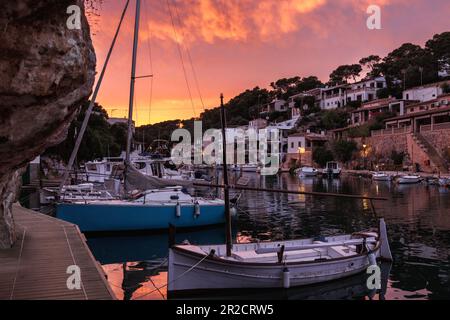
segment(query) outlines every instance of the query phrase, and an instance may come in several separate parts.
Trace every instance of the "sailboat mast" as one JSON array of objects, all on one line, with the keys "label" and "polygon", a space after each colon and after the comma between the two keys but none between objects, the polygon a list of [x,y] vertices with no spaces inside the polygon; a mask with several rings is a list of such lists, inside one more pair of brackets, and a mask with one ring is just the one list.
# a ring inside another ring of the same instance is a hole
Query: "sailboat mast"
[{"label": "sailboat mast", "polygon": [[229,181],[228,177],[227,156],[227,151],[226,146],[227,142],[226,137],[226,115],[225,111],[224,102],[223,103],[224,97],[221,93],[221,120],[222,132],[223,154],[223,163],[224,185],[224,196],[225,206],[226,228],[226,242],[227,256],[230,257],[232,253],[232,241],[231,218],[230,209],[229,194]]},{"label": "sailboat mast", "polygon": [[136,14],[135,21],[134,38],[132,60],[131,78],[130,91],[129,105],[128,126],[127,140],[126,151],[126,165],[128,165],[130,161],[131,148],[133,132],[132,128],[133,124],[133,114],[134,96],[136,76],[136,62],[138,47],[139,32],[140,12],[140,6],[141,0],[136,0]]}]

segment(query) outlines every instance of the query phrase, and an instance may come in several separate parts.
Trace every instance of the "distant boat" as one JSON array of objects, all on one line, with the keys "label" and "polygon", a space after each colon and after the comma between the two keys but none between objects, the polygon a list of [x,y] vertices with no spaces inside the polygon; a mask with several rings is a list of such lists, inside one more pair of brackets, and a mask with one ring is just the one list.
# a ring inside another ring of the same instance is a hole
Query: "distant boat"
[{"label": "distant boat", "polygon": [[397,177],[396,182],[398,184],[416,184],[420,182],[422,180],[420,176],[414,175],[404,175],[406,176],[401,176]]},{"label": "distant boat", "polygon": [[258,172],[260,169],[258,165],[254,164],[248,164],[240,166],[241,167],[241,171],[244,172]]},{"label": "distant boat", "polygon": [[365,272],[370,265],[376,265],[376,258],[392,260],[387,235],[386,226],[382,218],[378,231],[361,232],[350,235],[337,236],[324,238],[319,241],[312,239],[233,245],[231,257],[226,255],[226,245],[197,246],[193,245],[177,245],[172,247],[169,252],[168,287],[169,293],[230,289],[287,288],[309,285],[340,279],[353,275]]},{"label": "distant boat", "polygon": [[393,177],[385,173],[379,172],[377,172],[372,174],[372,179],[375,181],[391,181]]},{"label": "distant boat", "polygon": [[159,230],[168,229],[170,224],[178,228],[190,228],[221,224],[225,222],[224,201],[219,199],[195,198],[184,192],[179,188],[166,188],[159,190],[150,190],[135,200],[88,201],[68,202],[58,203],[56,209],[56,217],[78,225],[82,232],[132,231]]},{"label": "distant boat", "polygon": [[299,171],[299,177],[314,177],[318,175],[318,170],[312,167],[302,167]]},{"label": "distant boat", "polygon": [[440,178],[439,181],[439,185],[442,187],[450,187],[450,178]]},{"label": "distant boat", "polygon": [[326,164],[326,168],[323,170],[323,174],[327,176],[329,178],[336,178],[340,177],[341,173],[342,170],[337,162],[329,162]]}]

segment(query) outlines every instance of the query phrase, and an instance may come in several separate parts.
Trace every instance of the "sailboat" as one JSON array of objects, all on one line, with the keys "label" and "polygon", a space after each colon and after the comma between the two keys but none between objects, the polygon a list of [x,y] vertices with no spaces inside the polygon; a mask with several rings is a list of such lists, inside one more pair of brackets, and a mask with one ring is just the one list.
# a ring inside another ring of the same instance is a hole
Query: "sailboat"
[{"label": "sailboat", "polygon": [[[135,83],[136,79],[136,59],[137,55],[140,13],[140,0],[136,0],[136,13],[133,46],[127,142],[125,165],[125,187],[127,191],[144,190],[142,194],[134,198],[125,200],[89,201],[81,201],[59,202],[56,207],[56,217],[78,225],[82,232],[107,232],[153,230],[168,229],[171,224],[177,228],[192,228],[220,224],[225,222],[225,203],[219,199],[209,199],[193,197],[186,192],[185,187],[191,186],[193,182],[173,179],[162,179],[152,176],[146,176],[135,167],[131,155],[132,127]],[[71,168],[81,141],[83,132],[86,128],[91,108],[90,106],[69,162],[69,168]],[[100,77],[100,84],[103,76],[121,25],[127,9],[129,1],[127,1],[122,17]],[[94,93],[94,100],[99,90],[99,83]],[[67,180],[67,172],[63,181]]]},{"label": "sailboat", "polygon": [[[321,238],[245,244],[232,244],[230,211],[227,205],[229,188],[227,170],[224,173],[225,206],[227,224],[226,235],[226,244],[222,245],[199,246],[187,243],[172,246],[169,250],[168,279],[168,290],[170,295],[228,289],[288,288],[315,284],[340,279],[363,272],[371,265],[377,265],[377,259],[393,260],[389,245],[385,221],[381,219],[377,230],[370,230],[344,235]],[[226,168],[226,140],[225,135],[226,119],[222,95],[221,112],[223,141],[223,163]],[[280,190],[285,193],[290,191]]]}]

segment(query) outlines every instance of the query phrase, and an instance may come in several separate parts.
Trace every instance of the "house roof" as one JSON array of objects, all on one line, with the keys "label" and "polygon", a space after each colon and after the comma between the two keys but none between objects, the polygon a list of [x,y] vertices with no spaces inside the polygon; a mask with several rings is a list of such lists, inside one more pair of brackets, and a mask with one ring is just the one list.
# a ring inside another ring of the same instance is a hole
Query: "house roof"
[{"label": "house roof", "polygon": [[432,110],[423,111],[419,112],[411,113],[404,115],[391,118],[384,120],[384,122],[388,122],[406,119],[435,114],[438,113],[446,112],[450,112],[450,106],[448,107],[440,108],[436,108]]},{"label": "house roof", "polygon": [[443,80],[445,81],[441,81],[428,84],[411,88],[404,91],[405,92],[416,90],[418,90],[433,87],[438,87],[444,84],[450,84],[450,80]]}]

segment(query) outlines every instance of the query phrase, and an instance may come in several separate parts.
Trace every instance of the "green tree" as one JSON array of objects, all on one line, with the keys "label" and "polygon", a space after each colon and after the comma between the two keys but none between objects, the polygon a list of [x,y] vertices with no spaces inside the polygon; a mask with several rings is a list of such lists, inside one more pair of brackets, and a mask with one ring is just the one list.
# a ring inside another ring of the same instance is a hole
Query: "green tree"
[{"label": "green tree", "polygon": [[336,158],[338,160],[341,162],[345,163],[351,160],[355,151],[357,151],[357,146],[356,142],[352,141],[341,140],[337,141],[333,144],[333,151]]},{"label": "green tree", "polygon": [[329,130],[337,129],[346,127],[348,125],[349,113],[342,109],[338,109],[336,110],[331,110],[323,111],[320,116],[320,121],[319,126],[324,129]]},{"label": "green tree", "polygon": [[[126,135],[127,133],[126,126],[120,125],[110,126],[107,121],[108,117],[106,110],[98,104],[95,105],[92,113],[77,156],[77,161],[88,161],[109,156],[119,156],[122,150],[124,150],[126,145]],[[67,162],[73,150],[78,133],[84,120],[89,101],[82,106],[78,115],[69,128],[67,139],[57,146],[50,148],[44,153],[47,155],[57,155],[63,160]]]},{"label": "green tree", "polygon": [[330,150],[325,147],[318,147],[313,150],[313,152],[312,157],[314,162],[318,164],[319,166],[324,167],[326,166],[327,162],[333,161],[334,159],[333,154]]},{"label": "green tree", "polygon": [[338,85],[348,83],[348,80],[353,79],[356,83],[356,78],[359,76],[362,71],[362,69],[361,65],[357,64],[352,64],[354,65],[344,65],[340,66],[330,74],[330,82]]},{"label": "green tree", "polygon": [[368,69],[367,75],[371,77],[375,77],[380,75],[380,71],[377,67],[379,63],[380,63],[382,59],[377,55],[370,55],[370,56],[363,58],[359,61],[359,64],[367,69]]},{"label": "green tree", "polygon": [[434,62],[438,64],[439,71],[450,72],[450,32],[446,32],[439,34],[435,35],[431,40],[427,41],[425,48],[430,52],[433,58]]}]

